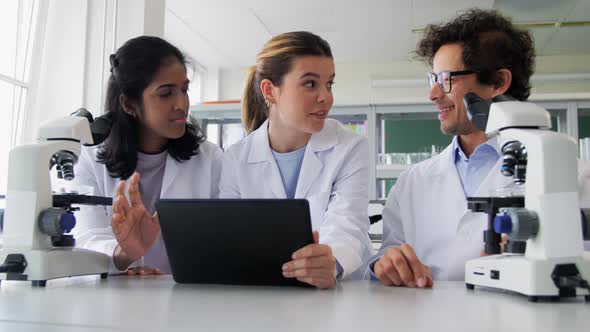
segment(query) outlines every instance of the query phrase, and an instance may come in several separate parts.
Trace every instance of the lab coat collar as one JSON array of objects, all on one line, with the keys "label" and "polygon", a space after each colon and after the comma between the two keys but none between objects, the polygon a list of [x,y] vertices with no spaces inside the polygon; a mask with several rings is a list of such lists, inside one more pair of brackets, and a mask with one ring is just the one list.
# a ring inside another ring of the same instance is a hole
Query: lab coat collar
[{"label": "lab coat collar", "polygon": [[[248,163],[255,163],[274,160],[268,138],[268,128],[269,120],[267,119],[260,127],[251,134],[252,144],[255,148],[250,150],[248,158]],[[333,120],[327,119],[323,129],[318,133],[312,135],[306,149],[306,157],[309,152],[318,152],[330,149],[338,143],[337,127]]]},{"label": "lab coat collar", "polygon": [[312,135],[306,150],[301,171],[297,185],[295,196],[297,198],[302,198],[306,197],[309,191],[323,170],[324,164],[316,153],[330,149],[337,145],[338,141],[338,130],[339,122],[331,119],[326,119],[323,129],[318,133]]},{"label": "lab coat collar", "polygon": [[334,122],[337,120],[326,119],[324,124],[324,128],[318,133],[312,135],[310,140],[308,144],[308,149],[314,152],[318,152],[327,150],[335,146],[338,142],[338,135],[337,133],[338,123]]},{"label": "lab coat collar", "polygon": [[174,179],[181,171],[179,162],[174,159],[170,154],[168,154],[166,160],[164,175],[162,182],[161,195],[162,198],[166,198],[168,193],[175,191],[172,185]]},{"label": "lab coat collar", "polygon": [[435,178],[439,178],[442,176],[449,176],[449,166],[453,165],[454,172],[458,176],[455,165],[455,153],[454,144],[452,143],[444,149],[440,154],[432,158],[430,166],[427,172],[431,177]]},{"label": "lab coat collar", "polygon": [[268,183],[272,191],[276,198],[281,199],[287,198],[281,176],[277,165],[271,150],[268,138],[268,118],[260,127],[250,134],[251,143],[248,153],[248,164],[266,163],[257,166],[263,167],[263,174],[266,174]]},{"label": "lab coat collar", "polygon": [[250,150],[248,156],[248,163],[255,163],[267,161],[274,161],[268,138],[268,118],[260,127],[250,134],[252,142]]},{"label": "lab coat collar", "polygon": [[[327,119],[323,129],[318,133],[312,135],[305,151],[304,157],[297,185],[295,196],[297,198],[304,198],[307,194],[316,180],[323,170],[324,164],[317,155],[318,152],[324,151],[333,148],[338,142],[338,122],[335,120]],[[265,173],[269,175],[271,189],[277,198],[286,198],[286,196],[278,168],[270,147],[268,136],[268,118],[258,129],[251,134],[252,143],[248,158],[248,163],[254,163],[267,162]]]}]

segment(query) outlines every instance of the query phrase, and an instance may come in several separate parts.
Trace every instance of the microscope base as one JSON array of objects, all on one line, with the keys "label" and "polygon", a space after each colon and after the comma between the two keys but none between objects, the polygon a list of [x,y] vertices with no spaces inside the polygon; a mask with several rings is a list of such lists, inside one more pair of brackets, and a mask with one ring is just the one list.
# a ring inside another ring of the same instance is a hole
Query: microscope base
[{"label": "microscope base", "polygon": [[545,260],[535,260],[527,258],[523,255],[506,255],[495,255],[474,259],[467,262],[465,268],[465,281],[467,289],[473,289],[477,286],[487,287],[511,291],[526,295],[531,301],[535,301],[547,299],[554,300],[565,297],[585,296],[587,302],[590,298],[590,290],[582,288],[557,288],[552,276],[557,266],[574,265],[583,279],[590,282],[590,258],[586,257],[556,258]]},{"label": "microscope base", "polygon": [[97,252],[79,248],[73,248],[53,248],[45,250],[23,250],[4,248],[0,249],[0,264],[3,262],[8,254],[21,254],[25,256],[27,266],[23,273],[0,273],[0,280],[12,280],[31,281],[34,287],[44,287],[47,280],[66,277],[89,275],[99,274],[103,279],[107,277],[111,258],[107,255]]}]

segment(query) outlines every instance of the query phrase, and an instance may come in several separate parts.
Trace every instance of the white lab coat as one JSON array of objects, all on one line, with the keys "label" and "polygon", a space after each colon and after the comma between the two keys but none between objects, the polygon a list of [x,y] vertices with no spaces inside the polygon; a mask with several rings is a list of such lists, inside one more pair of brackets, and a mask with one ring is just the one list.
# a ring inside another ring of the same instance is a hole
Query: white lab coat
[{"label": "white lab coat", "polygon": [[[218,194],[218,185],[220,173],[222,152],[220,148],[214,144],[206,141],[200,144],[197,154],[190,159],[182,162],[177,161],[169,155],[167,156],[160,198],[216,198]],[[111,228],[112,206],[81,206],[81,211],[76,213],[77,225],[73,231],[78,246],[112,255],[117,243]],[[75,166],[75,184],[88,186],[94,189],[94,195],[112,197],[116,197],[116,189],[120,180],[110,176],[105,165],[97,162],[95,157],[99,147],[83,148],[78,162]],[[111,272],[119,271],[111,264]],[[127,181],[126,194],[129,185]]]},{"label": "white lab coat", "polygon": [[[368,144],[365,138],[354,133],[335,120],[327,118],[324,127],[319,133],[313,134],[306,148],[296,188],[295,198],[305,198],[309,201],[312,228],[320,232],[320,243],[329,245],[343,270],[342,278],[351,277],[352,273],[358,270],[356,277],[362,277],[364,272],[363,263],[371,254],[371,245],[368,235],[369,224],[368,217]],[[279,170],[269,145],[267,120],[261,127],[239,142],[231,146],[224,154],[220,188],[220,198],[272,198],[285,199],[286,195]]]},{"label": "white lab coat", "polygon": [[[454,154],[451,143],[441,154],[417,164],[400,176],[390,193],[383,211],[383,245],[377,254],[370,261],[364,278],[371,276],[370,265],[385,253],[388,248],[406,243],[413,247],[419,259],[426,265],[431,266],[434,280],[464,280],[464,265],[467,260],[479,257],[483,249],[483,232],[487,227],[487,215],[483,213],[475,213],[468,210],[466,196],[454,160]],[[502,162],[501,157],[482,182],[475,196],[489,196],[497,188],[504,188],[512,185],[512,178],[501,174],[500,169]],[[590,206],[584,189],[580,186],[582,206]],[[581,172],[580,183],[588,183],[589,175]]]}]

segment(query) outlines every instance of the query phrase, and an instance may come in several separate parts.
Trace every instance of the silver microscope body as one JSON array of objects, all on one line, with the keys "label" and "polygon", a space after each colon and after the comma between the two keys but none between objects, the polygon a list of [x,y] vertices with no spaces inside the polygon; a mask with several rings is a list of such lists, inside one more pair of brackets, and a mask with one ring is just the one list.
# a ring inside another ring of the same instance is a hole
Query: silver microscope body
[{"label": "silver microscope body", "polygon": [[[590,300],[590,260],[584,257],[584,228],[588,227],[584,212],[580,210],[578,190],[577,145],[572,137],[551,131],[550,115],[546,110],[536,104],[511,100],[488,103],[489,116],[474,111],[483,101],[471,93],[464,99],[474,125],[484,128],[488,138],[498,136],[503,155],[502,174],[513,177],[515,183],[524,185],[524,197],[468,197],[469,208],[476,212],[487,212],[489,216],[489,228],[484,234],[487,252],[493,254],[468,261],[465,266],[465,282],[468,289],[472,289],[476,286],[484,286],[517,292],[528,296],[531,301],[547,298],[552,299],[584,295],[586,300]],[[499,248],[500,234],[508,234],[513,249],[500,253]]]},{"label": "silver microscope body", "polygon": [[53,167],[57,168],[58,176],[70,181],[74,176],[73,167],[80,154],[82,144],[92,145],[93,141],[88,118],[73,116],[46,122],[37,130],[37,142],[14,147],[10,152],[5,210],[3,217],[3,245],[0,249],[0,280],[29,280],[35,286],[45,286],[46,280],[64,277],[99,274],[106,279],[111,257],[104,254],[74,247],[75,241],[72,236],[67,234],[75,225],[74,211],[78,209],[71,204],[111,205],[112,198],[71,194],[54,195],[51,186],[50,172]]}]

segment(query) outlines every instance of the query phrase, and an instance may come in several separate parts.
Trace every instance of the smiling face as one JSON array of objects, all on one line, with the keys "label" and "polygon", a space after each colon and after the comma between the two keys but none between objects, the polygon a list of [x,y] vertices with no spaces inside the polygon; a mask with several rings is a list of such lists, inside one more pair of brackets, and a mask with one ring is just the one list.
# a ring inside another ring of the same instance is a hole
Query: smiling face
[{"label": "smiling face", "polygon": [[[490,99],[495,95],[494,90],[494,86],[488,86],[480,84],[477,80],[476,73],[464,75],[454,76],[451,79],[452,89],[450,93],[445,94],[436,83],[430,88],[429,99],[434,102],[439,111],[438,118],[440,122],[441,130],[444,134],[451,135],[467,135],[477,130],[469,121],[467,115],[467,111],[463,103],[463,97],[469,92],[473,92],[485,99]],[[434,56],[433,63],[433,72],[438,73],[445,71],[460,71],[470,69],[465,67],[462,56],[463,54],[463,46],[458,43],[442,45]]]},{"label": "smiling face", "polygon": [[189,83],[185,66],[175,58],[171,58],[162,65],[152,80],[143,92],[142,103],[143,109],[141,113],[141,140],[161,140],[165,141],[182,137],[185,132],[189,105],[188,88]]},{"label": "smiling face", "polygon": [[332,86],[335,75],[335,66],[332,58],[325,56],[302,56],[294,59],[290,70],[283,78],[280,87],[272,86],[273,104],[270,116],[275,125],[307,134],[313,134],[322,130],[327,116],[333,104]]}]

